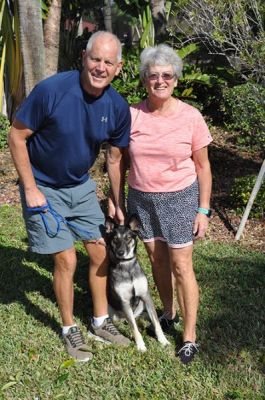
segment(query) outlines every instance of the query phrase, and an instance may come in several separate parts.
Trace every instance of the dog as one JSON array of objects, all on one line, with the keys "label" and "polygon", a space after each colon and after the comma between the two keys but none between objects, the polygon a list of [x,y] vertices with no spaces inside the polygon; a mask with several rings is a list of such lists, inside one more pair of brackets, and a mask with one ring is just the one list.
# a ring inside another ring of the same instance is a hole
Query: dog
[{"label": "dog", "polygon": [[149,292],[147,279],[136,257],[137,240],[138,222],[135,216],[132,216],[124,226],[116,224],[112,218],[107,217],[105,226],[106,230],[106,241],[109,258],[108,287],[108,298],[110,315],[113,314],[113,319],[121,318],[125,318],[132,327],[137,349],[143,352],[147,350],[143,339],[136,322],[135,318],[141,314],[146,310],[153,325],[158,341],[164,346],[169,344],[163,332],[155,309],[154,304]]}]

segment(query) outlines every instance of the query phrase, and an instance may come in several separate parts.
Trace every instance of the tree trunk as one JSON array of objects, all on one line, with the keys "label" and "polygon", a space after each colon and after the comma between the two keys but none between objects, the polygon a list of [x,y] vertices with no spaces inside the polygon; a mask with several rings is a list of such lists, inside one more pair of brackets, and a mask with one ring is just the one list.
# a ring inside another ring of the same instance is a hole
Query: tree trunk
[{"label": "tree trunk", "polygon": [[150,0],[150,6],[152,14],[153,23],[154,23],[155,36],[155,40],[156,42],[160,42],[164,39],[166,32],[166,28],[167,22],[165,8],[165,2],[164,0],[160,1],[156,0]]},{"label": "tree trunk", "polygon": [[58,68],[59,47],[60,33],[60,22],[61,16],[62,0],[52,0],[49,7],[49,13],[44,25],[44,35],[45,57],[45,76],[47,77],[56,73]]},{"label": "tree trunk", "polygon": [[104,21],[105,29],[110,32],[112,32],[112,18],[111,1],[109,0],[104,0],[104,5],[103,9],[104,17]]},{"label": "tree trunk", "polygon": [[20,36],[22,57],[23,61],[25,85],[25,94],[27,96],[36,84],[45,77],[44,70],[44,48],[43,33],[40,0],[18,0],[19,12]]}]

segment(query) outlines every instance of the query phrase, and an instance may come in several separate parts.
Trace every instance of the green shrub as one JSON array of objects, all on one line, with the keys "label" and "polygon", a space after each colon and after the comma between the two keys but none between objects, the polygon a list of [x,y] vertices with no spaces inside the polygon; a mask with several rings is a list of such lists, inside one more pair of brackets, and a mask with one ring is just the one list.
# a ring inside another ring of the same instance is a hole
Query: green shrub
[{"label": "green shrub", "polygon": [[8,118],[4,115],[0,113],[0,150],[8,147],[7,136],[10,128],[10,124]]},{"label": "green shrub", "polygon": [[238,131],[240,133],[236,137],[237,143],[244,146],[251,145],[257,147],[262,150],[265,149],[265,89],[261,86],[250,83],[239,85],[232,88],[225,88],[223,91],[223,109],[227,128]]},{"label": "green shrub", "polygon": [[129,50],[124,54],[125,60],[124,64],[121,72],[115,79],[112,83],[112,86],[127,100],[129,104],[133,104],[137,103],[146,98],[146,91],[140,83],[139,76],[139,51],[135,50]]},{"label": "green shrub", "polygon": [[[231,205],[237,214],[242,214],[244,211],[247,204],[256,181],[257,176],[253,175],[249,175],[245,177],[236,178],[231,190],[230,197],[230,201]],[[255,218],[263,218],[265,214],[265,181],[263,181],[258,193],[252,206],[249,216]]]}]

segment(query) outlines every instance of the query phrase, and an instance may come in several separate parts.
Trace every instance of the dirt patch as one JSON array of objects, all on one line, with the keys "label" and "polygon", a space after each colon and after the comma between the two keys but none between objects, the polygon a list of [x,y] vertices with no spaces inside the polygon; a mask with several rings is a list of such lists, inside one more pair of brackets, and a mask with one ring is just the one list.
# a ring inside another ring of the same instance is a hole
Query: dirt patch
[{"label": "dirt patch", "polygon": [[[240,223],[242,216],[238,216],[230,209],[229,198],[232,185],[236,178],[254,174],[257,176],[263,161],[262,154],[251,150],[241,150],[233,144],[233,138],[231,134],[217,128],[211,128],[211,132],[214,140],[209,149],[209,157],[211,162],[213,178],[212,205],[214,209],[214,216],[211,222],[210,233],[211,240],[217,241],[230,242],[235,240],[235,235]],[[250,249],[257,250],[265,252],[265,223],[264,219],[248,219],[242,235],[240,239],[241,244]]]},{"label": "dirt patch", "polygon": [[17,181],[17,174],[13,164],[8,150],[1,150],[0,153],[0,205],[7,204],[13,205],[20,203],[19,198],[18,188]]}]

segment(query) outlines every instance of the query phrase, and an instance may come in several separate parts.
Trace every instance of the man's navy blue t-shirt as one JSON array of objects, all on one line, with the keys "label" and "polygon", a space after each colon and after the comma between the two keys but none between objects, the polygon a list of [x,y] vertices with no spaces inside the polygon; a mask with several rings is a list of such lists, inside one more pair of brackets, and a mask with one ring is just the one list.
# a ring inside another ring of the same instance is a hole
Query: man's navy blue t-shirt
[{"label": "man's navy blue t-shirt", "polygon": [[57,188],[74,186],[85,182],[88,178],[88,170],[93,164],[99,152],[101,143],[108,142],[113,146],[122,147],[128,146],[131,120],[129,107],[126,101],[109,85],[99,98],[90,97],[82,88],[80,84],[80,71],[70,71],[57,74],[40,82],[25,100],[16,114],[17,119],[35,133],[26,141],[33,172],[36,182],[43,185]]}]

